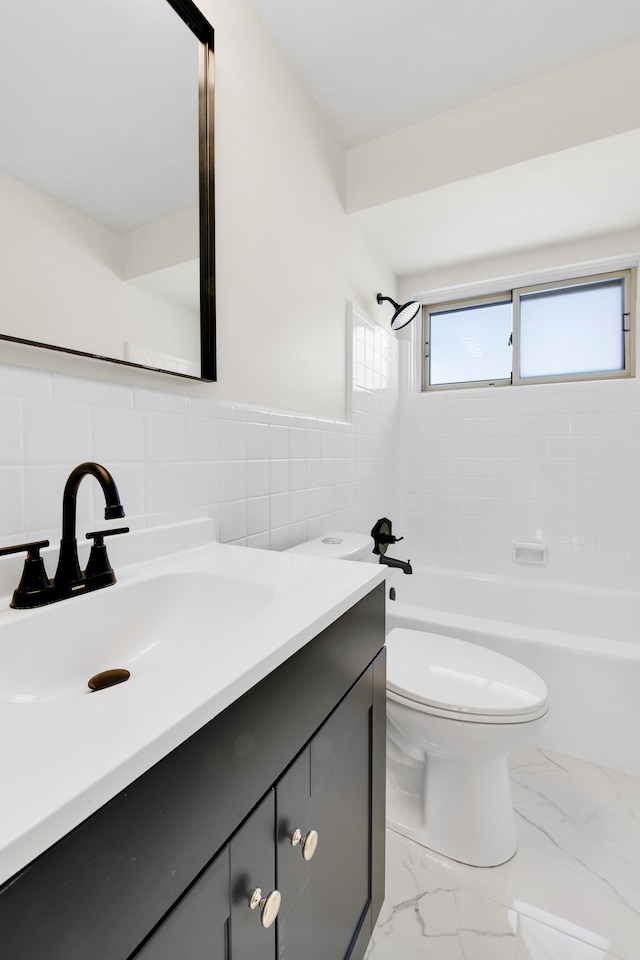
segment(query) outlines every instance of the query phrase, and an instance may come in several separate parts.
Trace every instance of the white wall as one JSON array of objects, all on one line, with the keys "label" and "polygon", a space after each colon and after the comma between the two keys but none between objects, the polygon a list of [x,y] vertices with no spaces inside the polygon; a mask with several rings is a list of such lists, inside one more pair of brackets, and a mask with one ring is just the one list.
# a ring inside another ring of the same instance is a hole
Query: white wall
[{"label": "white wall", "polygon": [[[218,518],[221,540],[279,549],[337,527],[369,530],[374,521],[392,508],[396,398],[395,359],[385,385],[379,378],[383,351],[393,340],[360,314],[353,349],[347,335],[347,302],[351,297],[378,318],[377,289],[394,294],[396,279],[346,216],[343,206],[345,153],[335,134],[302,89],[245,0],[202,0],[202,8],[216,28],[216,165],[219,383],[202,384],[0,342],[0,542],[6,544],[40,536],[59,537],[62,489],[69,471],[79,462],[95,458],[114,471],[130,524],[139,525],[208,514]],[[97,485],[88,479],[80,488],[78,525],[100,522],[101,508]],[[358,353],[357,339],[370,340],[355,395],[348,360]],[[354,405],[351,423],[345,422],[347,388]]]},{"label": "white wall", "polygon": [[[640,574],[640,380],[626,380],[408,393],[400,406],[400,502],[397,522],[417,560],[438,566],[637,590]],[[636,230],[420,275],[403,281],[401,297],[419,288],[426,301],[503,290],[534,277],[574,276],[639,262],[640,232]],[[513,540],[544,541],[548,546],[548,563],[542,568],[513,562]],[[409,330],[402,336],[405,373],[409,367]]]},{"label": "white wall", "polygon": [[[336,133],[292,75],[267,33],[244,2],[202,1],[202,8],[216,28],[217,219],[218,251],[219,380],[216,395],[335,417],[344,416],[345,300],[351,298],[367,307],[362,294],[371,295],[379,283],[395,284],[388,268],[354,236],[344,212],[346,153]],[[363,259],[367,264],[367,285],[361,282]]]},{"label": "white wall", "polygon": [[[547,278],[556,280],[560,274],[569,278],[609,269],[618,269],[623,265],[628,266],[638,261],[640,254],[640,227],[633,229],[583,238],[572,242],[530,249],[503,256],[460,263],[439,269],[416,273],[398,280],[399,297],[403,299],[418,298],[425,303],[467,296],[465,290],[489,293],[519,285]],[[404,336],[408,338],[410,331],[406,329]]]},{"label": "white wall", "polygon": [[[207,514],[218,517],[222,540],[280,548],[335,527],[366,530],[379,515],[392,516],[397,532],[406,534],[404,555],[438,564],[637,587],[640,566],[637,542],[640,532],[640,392],[636,383],[575,384],[407,398],[398,419],[394,379],[379,380],[396,339],[359,317],[361,378],[355,390],[353,424],[344,423],[347,352],[346,301],[351,298],[385,326],[390,312],[374,303],[376,291],[394,296],[395,277],[343,212],[344,151],[295,80],[244,0],[208,0],[206,11],[217,29],[219,384],[208,386],[0,343],[0,543],[16,542],[29,536],[59,536],[62,487],[72,466],[95,458],[112,468],[133,525]],[[556,250],[546,250],[403,281],[400,291],[452,286],[638,250],[638,235],[633,232]],[[512,538],[546,538],[550,564],[541,570],[515,568],[509,557]],[[99,502],[90,480],[81,487],[80,525],[99,519]]]},{"label": "white wall", "polygon": [[[136,374],[136,383],[198,398],[214,397],[342,419],[345,409],[345,305],[348,297],[363,303],[381,286],[394,291],[396,281],[380,256],[370,249],[344,215],[345,151],[338,137],[291,72],[267,32],[245,0],[202,0],[201,7],[216,30],[216,209],[218,322],[218,383],[210,385],[171,382],[156,374]],[[0,343],[0,362],[127,383],[132,373],[86,360],[68,358]]]}]

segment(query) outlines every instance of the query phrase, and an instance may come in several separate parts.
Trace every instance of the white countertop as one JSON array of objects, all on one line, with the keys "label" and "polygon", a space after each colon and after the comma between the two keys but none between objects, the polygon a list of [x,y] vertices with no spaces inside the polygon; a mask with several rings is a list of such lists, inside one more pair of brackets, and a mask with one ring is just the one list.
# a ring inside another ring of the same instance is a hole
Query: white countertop
[{"label": "white countertop", "polygon": [[210,640],[150,671],[101,692],[26,702],[0,700],[0,761],[2,772],[0,808],[0,882],[4,882],[261,680],[384,580],[385,568],[373,564],[326,560],[295,553],[278,553],[215,543],[213,520],[200,520],[174,526],[129,534],[107,545],[119,583],[98,592],[30,611],[10,610],[8,596],[0,597],[0,671],[2,660],[3,627],[22,621],[27,635],[47,635],[55,617],[71,617],[72,607],[87,613],[98,594],[104,597],[142,581],[175,572],[207,572],[261,584],[271,596],[262,610],[216,639],[216,611],[210,610]]}]

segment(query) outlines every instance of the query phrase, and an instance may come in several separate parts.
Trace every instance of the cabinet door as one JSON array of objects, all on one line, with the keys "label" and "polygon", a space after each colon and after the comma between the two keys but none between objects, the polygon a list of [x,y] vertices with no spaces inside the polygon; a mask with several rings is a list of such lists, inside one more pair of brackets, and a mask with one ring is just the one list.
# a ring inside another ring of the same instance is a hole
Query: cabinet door
[{"label": "cabinet door", "polygon": [[310,877],[314,863],[303,858],[301,844],[293,846],[291,840],[297,829],[305,836],[311,828],[310,821],[310,751],[307,747],[276,786],[277,883],[283,899],[278,919],[277,937],[278,943],[278,960],[310,960],[310,923],[311,891]]},{"label": "cabinet door", "polygon": [[265,928],[267,913],[271,908],[271,902],[264,907],[259,903],[251,910],[250,903],[253,894],[259,890],[261,899],[265,899],[275,891],[275,849],[274,837],[275,809],[274,792],[272,789],[230,842],[231,903],[230,952],[231,960],[270,960],[275,957],[275,922]]},{"label": "cabinet door", "polygon": [[174,907],[152,936],[135,955],[135,960],[244,960],[275,957],[275,922],[265,928],[264,904],[257,903],[252,910],[250,904],[251,896],[259,887],[262,901],[275,889],[274,827],[275,810],[274,795],[271,791],[211,865]]},{"label": "cabinet door", "polygon": [[372,690],[372,671],[368,670],[310,743],[310,820],[319,835],[318,847],[312,861],[311,886],[311,960],[345,960],[369,909],[371,900],[371,850]]},{"label": "cabinet door", "polygon": [[[340,960],[360,954],[371,933],[372,863],[379,860],[379,850],[373,857],[374,835],[379,833],[371,815],[378,809],[371,802],[372,783],[379,775],[380,758],[374,754],[374,669],[369,669],[313,738],[308,747],[276,786],[277,808],[277,876],[283,899],[278,925],[278,960]],[[291,839],[296,827],[305,837],[311,829],[318,833],[317,847],[310,861],[304,861],[300,845],[292,846]]]},{"label": "cabinet door", "polygon": [[172,910],[153,935],[135,955],[136,960],[229,960],[229,925],[230,911],[229,888],[229,850],[227,846]]}]

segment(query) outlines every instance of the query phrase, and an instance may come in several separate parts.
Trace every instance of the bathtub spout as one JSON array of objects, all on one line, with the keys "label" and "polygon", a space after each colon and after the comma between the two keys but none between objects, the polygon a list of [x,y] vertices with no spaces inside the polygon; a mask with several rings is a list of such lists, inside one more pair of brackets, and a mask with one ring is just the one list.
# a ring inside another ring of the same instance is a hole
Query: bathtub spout
[{"label": "bathtub spout", "polygon": [[379,564],[384,564],[390,567],[401,569],[403,573],[408,575],[413,573],[410,561],[405,561],[394,559],[385,555],[380,555],[379,560]]}]

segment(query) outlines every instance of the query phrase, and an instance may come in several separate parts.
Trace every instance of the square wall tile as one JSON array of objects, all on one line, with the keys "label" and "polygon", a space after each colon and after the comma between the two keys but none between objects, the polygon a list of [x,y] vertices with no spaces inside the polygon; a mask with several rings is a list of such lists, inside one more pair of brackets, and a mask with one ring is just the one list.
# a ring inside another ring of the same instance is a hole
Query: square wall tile
[{"label": "square wall tile", "polygon": [[220,419],[218,430],[218,455],[221,460],[245,460],[247,451],[246,440],[246,424],[241,421]]},{"label": "square wall tile", "polygon": [[144,459],[144,424],[142,411],[112,407],[94,406],[92,410],[92,457],[109,468],[110,463],[133,462],[143,463]]},{"label": "square wall tile", "polygon": [[[44,531],[54,531],[58,537],[61,523],[63,490],[70,471],[67,465],[48,465],[30,466],[24,473],[24,510],[26,535],[32,537]],[[81,491],[84,495],[87,491]]]},{"label": "square wall tile", "polygon": [[0,499],[0,535],[2,541],[16,539],[17,542],[22,542],[20,538],[26,530],[25,515],[25,493],[24,470],[21,466],[0,466],[0,488],[2,492]]},{"label": "square wall tile", "polygon": [[269,493],[269,488],[270,466],[269,462],[266,458],[265,460],[248,460],[246,463],[246,494],[248,498],[264,496]]},{"label": "square wall tile", "polygon": [[168,514],[178,514],[186,508],[186,467],[183,463],[147,463],[145,469],[145,512],[153,515]]},{"label": "square wall tile", "polygon": [[289,493],[272,494],[269,498],[269,504],[270,524],[271,528],[281,527],[289,524],[290,519],[289,510]]},{"label": "square wall tile", "polygon": [[297,427],[289,427],[289,455],[291,459],[303,459],[306,455],[306,439],[304,429]]},{"label": "square wall tile", "polygon": [[243,499],[219,504],[219,539],[223,542],[231,542],[241,540],[247,536],[247,502]]},{"label": "square wall tile", "polygon": [[218,461],[219,477],[219,491],[220,503],[225,502],[243,499],[247,496],[247,461]]},{"label": "square wall tile", "polygon": [[251,536],[268,531],[270,527],[270,505],[269,496],[246,499],[246,518],[247,536]]},{"label": "square wall tile", "polygon": [[289,455],[289,427],[278,425],[269,425],[269,455],[272,460],[287,459]]},{"label": "square wall tile", "polygon": [[269,456],[269,426],[265,423],[256,423],[250,422],[246,424],[246,456],[248,460],[267,460]]},{"label": "square wall tile", "polygon": [[91,435],[91,410],[90,405],[25,398],[23,407],[24,425],[24,450],[25,464],[33,465],[48,464],[64,464],[72,468],[90,457],[92,448]]},{"label": "square wall tile", "polygon": [[0,394],[8,396],[50,399],[52,391],[51,382],[51,373],[3,364],[0,367]]},{"label": "square wall tile", "polygon": [[21,465],[23,461],[23,438],[24,434],[23,425],[22,406],[23,402],[20,397],[6,396],[0,395],[0,464],[13,465]]},{"label": "square wall tile", "polygon": [[146,463],[159,463],[176,464],[185,461],[186,442],[185,438],[186,430],[185,416],[164,412],[146,412],[144,416],[144,454]]},{"label": "square wall tile", "polygon": [[220,498],[219,491],[219,464],[215,461],[205,462],[186,463],[186,502],[188,507],[206,506],[218,503]]},{"label": "square wall tile", "polygon": [[211,417],[199,417],[191,416],[186,418],[185,424],[186,428],[185,438],[186,448],[186,457],[188,461],[195,462],[211,461],[217,459],[218,453],[218,420]]}]

